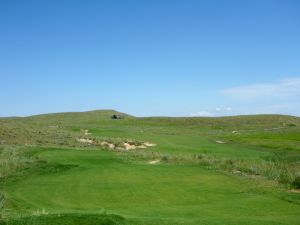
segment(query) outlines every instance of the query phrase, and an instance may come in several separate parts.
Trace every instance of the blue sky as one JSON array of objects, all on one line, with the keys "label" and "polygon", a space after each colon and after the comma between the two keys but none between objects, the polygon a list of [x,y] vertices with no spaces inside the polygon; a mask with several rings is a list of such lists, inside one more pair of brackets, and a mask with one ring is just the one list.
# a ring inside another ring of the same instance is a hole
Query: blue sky
[{"label": "blue sky", "polygon": [[212,116],[265,113],[275,113],[300,115],[300,1],[278,0],[202,0],[101,0],[60,0],[27,1],[1,0],[0,7],[0,116],[22,116],[43,113],[67,111],[83,111],[97,109],[114,109],[139,116],[161,115],[172,116]]}]

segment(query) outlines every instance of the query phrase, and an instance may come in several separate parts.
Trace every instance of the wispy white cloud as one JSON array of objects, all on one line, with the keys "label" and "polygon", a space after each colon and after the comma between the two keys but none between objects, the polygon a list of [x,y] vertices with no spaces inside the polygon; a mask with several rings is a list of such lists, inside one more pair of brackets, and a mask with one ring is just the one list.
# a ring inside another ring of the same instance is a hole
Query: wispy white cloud
[{"label": "wispy white cloud", "polygon": [[226,112],[227,110],[227,112],[232,110],[233,109],[229,106],[225,107],[217,107],[215,108],[215,112],[218,113]]},{"label": "wispy white cloud", "polygon": [[193,117],[209,117],[224,116],[229,115],[231,113],[232,109],[230,106],[226,106],[228,107],[216,107],[213,109],[205,111],[201,111],[193,113],[192,113],[188,116]]},{"label": "wispy white cloud", "polygon": [[206,111],[198,111],[200,112],[192,113],[188,116],[193,117],[212,117],[215,115],[213,113]]},{"label": "wispy white cloud", "polygon": [[257,84],[251,85],[239,86],[230,88],[223,90],[220,91],[221,94],[226,96],[235,98],[252,99],[267,97],[283,97],[300,96],[300,77],[294,77],[296,78],[291,78],[278,81],[280,82],[272,83]]}]

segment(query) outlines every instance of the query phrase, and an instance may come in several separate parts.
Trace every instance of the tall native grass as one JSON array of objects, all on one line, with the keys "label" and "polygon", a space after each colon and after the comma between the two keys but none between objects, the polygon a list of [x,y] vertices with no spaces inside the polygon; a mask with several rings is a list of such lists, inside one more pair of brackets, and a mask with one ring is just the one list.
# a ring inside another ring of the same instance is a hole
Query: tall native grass
[{"label": "tall native grass", "polygon": [[242,175],[261,176],[278,183],[286,186],[289,188],[300,188],[300,175],[295,168],[287,162],[280,160],[259,161],[243,160],[232,159],[224,158],[220,158],[210,155],[205,154],[183,155],[161,154],[163,153],[144,151],[135,151],[131,152],[121,153],[123,160],[135,161],[158,160],[162,163],[169,164],[186,164],[203,166],[209,169],[214,169]]},{"label": "tall native grass", "polygon": [[35,160],[31,158],[26,155],[27,150],[23,148],[19,147],[5,146],[1,146],[0,149],[0,181],[4,180],[8,177],[23,169],[27,167],[35,161]]},{"label": "tall native grass", "polygon": [[3,210],[5,206],[6,200],[5,194],[3,190],[3,185],[7,178],[11,176],[15,175],[22,171],[24,169],[32,165],[35,160],[31,158],[26,154],[28,150],[20,147],[6,146],[0,146],[0,220],[3,216]]}]

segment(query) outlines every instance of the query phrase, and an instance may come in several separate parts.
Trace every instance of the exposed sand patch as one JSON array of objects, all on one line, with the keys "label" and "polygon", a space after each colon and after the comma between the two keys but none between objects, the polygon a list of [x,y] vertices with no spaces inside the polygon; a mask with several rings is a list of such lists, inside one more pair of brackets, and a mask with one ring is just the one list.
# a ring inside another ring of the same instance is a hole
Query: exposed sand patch
[{"label": "exposed sand patch", "polygon": [[300,189],[293,189],[288,192],[296,193],[299,193],[300,195]]},{"label": "exposed sand patch", "polygon": [[153,147],[157,145],[149,142],[144,142],[143,145],[147,147]]},{"label": "exposed sand patch", "polygon": [[82,130],[80,131],[84,133],[84,135],[90,135],[92,134],[88,131],[90,130]]},{"label": "exposed sand patch", "polygon": [[111,143],[107,146],[111,149],[114,149],[115,147],[115,145]]},{"label": "exposed sand patch", "polygon": [[155,161],[150,161],[149,164],[156,164],[160,162],[160,160],[153,160]]},{"label": "exposed sand patch", "polygon": [[125,151],[125,149],[121,147],[117,147],[113,150],[120,151]]},{"label": "exposed sand patch", "polygon": [[102,141],[101,144],[102,146],[107,147],[111,149],[114,149],[116,147],[113,143],[105,142],[107,141]]},{"label": "exposed sand patch", "polygon": [[[130,141],[128,141],[117,143],[112,143],[112,142],[107,140],[103,141],[92,140],[91,138],[86,138],[83,137],[75,139],[78,141],[78,142],[88,144],[100,145],[103,147],[113,150],[122,151],[126,151],[138,149],[146,149],[146,148],[155,146],[157,145],[149,142],[135,144],[137,143]],[[82,130],[86,135],[89,134],[88,130]]]},{"label": "exposed sand patch", "polygon": [[137,148],[142,149],[146,149],[147,147],[143,145],[139,145],[141,146],[137,146]]},{"label": "exposed sand patch", "polygon": [[219,140],[218,140],[214,142],[217,142],[215,143],[221,144],[225,144],[226,142]]},{"label": "exposed sand patch", "polygon": [[95,142],[93,140],[82,138],[78,138],[77,141],[83,143],[92,144]]},{"label": "exposed sand patch", "polygon": [[133,150],[137,148],[137,146],[129,144],[130,143],[124,142],[123,144],[126,150]]},{"label": "exposed sand patch", "polygon": [[146,142],[141,145],[137,145],[131,144],[127,142],[124,142],[123,144],[125,148],[125,150],[133,150],[138,148],[139,149],[145,149],[149,147],[153,147],[157,145],[149,142]]}]

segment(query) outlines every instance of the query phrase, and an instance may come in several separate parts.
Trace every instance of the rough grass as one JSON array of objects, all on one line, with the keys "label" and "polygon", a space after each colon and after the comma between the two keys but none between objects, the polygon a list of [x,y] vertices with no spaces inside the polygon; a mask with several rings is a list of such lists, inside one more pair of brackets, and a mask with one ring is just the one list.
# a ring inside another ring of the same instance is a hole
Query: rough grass
[{"label": "rough grass", "polygon": [[263,176],[268,179],[272,180],[284,185],[288,188],[299,188],[299,172],[297,172],[296,168],[283,161],[278,160],[274,161],[260,162],[256,161],[231,159],[225,158],[220,158],[213,156],[203,154],[185,155],[178,156],[178,155],[156,153],[154,154],[146,151],[142,152],[135,152],[137,151],[125,154],[122,154],[122,158],[129,161],[133,162],[141,160],[145,161],[154,160],[158,160],[163,163],[173,164],[188,165],[197,165],[204,166],[210,169],[215,169],[229,172],[237,174],[253,175],[258,176]]},{"label": "rough grass", "polygon": [[8,177],[12,175],[14,175],[24,169],[29,167],[33,165],[36,161],[34,158],[30,158],[28,149],[20,147],[15,147],[9,146],[5,145],[7,146],[0,146],[0,182],[2,182]]},{"label": "rough grass", "polygon": [[123,225],[125,220],[121,217],[116,215],[107,215],[105,214],[101,215],[97,215],[91,214],[93,215],[75,214],[57,214],[59,215],[53,214],[55,215],[47,215],[29,216],[15,219],[6,221],[0,222],[1,225],[43,225],[47,224],[56,225]]}]

